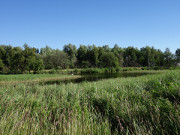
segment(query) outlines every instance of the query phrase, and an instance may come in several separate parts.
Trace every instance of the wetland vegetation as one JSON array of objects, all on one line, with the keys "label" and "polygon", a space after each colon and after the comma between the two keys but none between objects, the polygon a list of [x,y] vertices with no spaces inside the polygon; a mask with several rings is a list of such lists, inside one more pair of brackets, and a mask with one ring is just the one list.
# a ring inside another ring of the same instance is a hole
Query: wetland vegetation
[{"label": "wetland vegetation", "polygon": [[117,78],[112,78],[91,82],[74,83],[60,84],[61,85],[53,84],[46,85],[42,84],[26,84],[22,83],[14,85],[0,85],[0,134],[108,134],[180,134],[180,116],[179,118],[180,111],[180,70],[169,71],[167,70],[159,74],[151,74],[137,77]]},{"label": "wetland vegetation", "polygon": [[115,44],[114,48],[110,48],[106,45],[102,47],[90,46],[81,45],[77,50],[74,45],[70,44],[64,46],[63,51],[56,49],[52,49],[48,46],[40,49],[32,48],[25,44],[24,48],[1,45],[0,50],[0,134],[55,134],[80,135],[89,134],[93,135],[126,134],[151,134],[155,135],[164,134],[169,134],[176,135],[180,134],[180,72],[178,65],[180,61],[180,49],[177,49],[173,55],[167,47],[166,52],[147,46],[140,49],[132,47],[122,48]]}]

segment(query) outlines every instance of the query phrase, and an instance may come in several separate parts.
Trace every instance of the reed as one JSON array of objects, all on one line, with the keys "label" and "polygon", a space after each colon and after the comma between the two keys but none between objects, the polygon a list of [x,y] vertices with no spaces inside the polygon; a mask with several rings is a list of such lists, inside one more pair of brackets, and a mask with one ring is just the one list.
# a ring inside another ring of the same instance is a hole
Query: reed
[{"label": "reed", "polygon": [[54,74],[18,74],[14,75],[0,75],[0,85],[3,84],[8,84],[21,83],[41,81],[56,80],[71,79],[79,78],[82,76],[78,75],[72,75],[74,76],[70,75]]},{"label": "reed", "polygon": [[136,77],[110,79],[94,82],[85,82],[77,84],[70,83],[68,84],[54,85],[26,84],[6,85],[0,86],[0,134],[65,134],[69,135],[72,134],[76,135],[91,134],[106,134],[104,135],[115,134],[179,134],[180,132],[180,74],[180,70],[170,71],[165,73],[149,75],[138,77]]}]

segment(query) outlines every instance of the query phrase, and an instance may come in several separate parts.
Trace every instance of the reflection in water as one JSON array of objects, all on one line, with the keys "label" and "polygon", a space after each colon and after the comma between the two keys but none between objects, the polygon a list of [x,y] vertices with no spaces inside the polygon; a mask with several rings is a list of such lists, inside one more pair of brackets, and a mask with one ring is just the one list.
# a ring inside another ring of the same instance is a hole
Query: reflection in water
[{"label": "reflection in water", "polygon": [[85,81],[88,82],[96,81],[104,79],[112,78],[116,78],[129,77],[135,77],[150,74],[148,73],[113,73],[109,74],[111,73],[107,74],[108,73],[104,74],[100,74],[82,75],[84,77],[75,79],[61,80],[54,80],[42,82],[39,83],[42,84],[60,84],[64,83],[62,84],[75,83],[80,83]]}]

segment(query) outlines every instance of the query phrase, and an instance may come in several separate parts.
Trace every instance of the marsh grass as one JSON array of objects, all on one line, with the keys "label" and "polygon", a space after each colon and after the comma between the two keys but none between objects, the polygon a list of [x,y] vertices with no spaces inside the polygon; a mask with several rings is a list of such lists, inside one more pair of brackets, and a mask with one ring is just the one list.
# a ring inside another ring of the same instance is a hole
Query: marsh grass
[{"label": "marsh grass", "polygon": [[82,77],[79,75],[68,75],[52,74],[19,74],[17,75],[0,75],[0,85],[5,84],[12,84],[23,83],[40,82],[53,80],[57,80],[72,79],[76,79]]},{"label": "marsh grass", "polygon": [[[60,69],[62,70],[56,69],[46,70],[42,70],[38,73],[43,74],[88,74],[103,73],[115,73],[128,72],[126,71],[131,72],[161,72],[168,71],[163,68],[160,68],[160,67],[156,69],[145,67],[118,67],[116,68],[90,68],[78,69],[80,68],[74,69]],[[175,68],[174,68],[171,70],[175,70]],[[177,67],[176,67],[177,69],[179,68]]]},{"label": "marsh grass", "polygon": [[172,71],[166,73],[136,77],[110,79],[94,82],[86,82],[75,84],[70,83],[66,85],[65,84],[57,85],[45,85],[31,84],[27,85],[23,84],[0,86],[0,134],[68,134],[66,135],[75,134],[79,135],[90,134],[148,134],[180,134],[180,106],[179,102],[180,94],[180,71]]}]

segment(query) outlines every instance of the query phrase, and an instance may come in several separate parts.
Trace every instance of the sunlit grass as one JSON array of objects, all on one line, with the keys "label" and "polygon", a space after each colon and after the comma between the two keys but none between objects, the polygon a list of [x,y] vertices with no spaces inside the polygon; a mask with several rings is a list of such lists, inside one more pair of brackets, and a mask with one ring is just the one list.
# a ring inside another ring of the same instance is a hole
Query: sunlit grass
[{"label": "sunlit grass", "polygon": [[170,71],[166,73],[136,77],[122,78],[110,79],[94,82],[86,82],[75,84],[47,85],[31,84],[27,85],[23,84],[0,86],[0,134],[78,134],[76,135],[83,134],[128,134],[180,134],[180,116],[179,118],[180,110],[179,102],[180,97],[179,93],[180,87],[180,71]]},{"label": "sunlit grass", "polygon": [[27,82],[43,81],[52,80],[70,79],[82,77],[79,75],[68,75],[52,74],[19,74],[17,75],[0,75],[0,84],[4,84],[8,83],[6,84],[12,83]]}]

